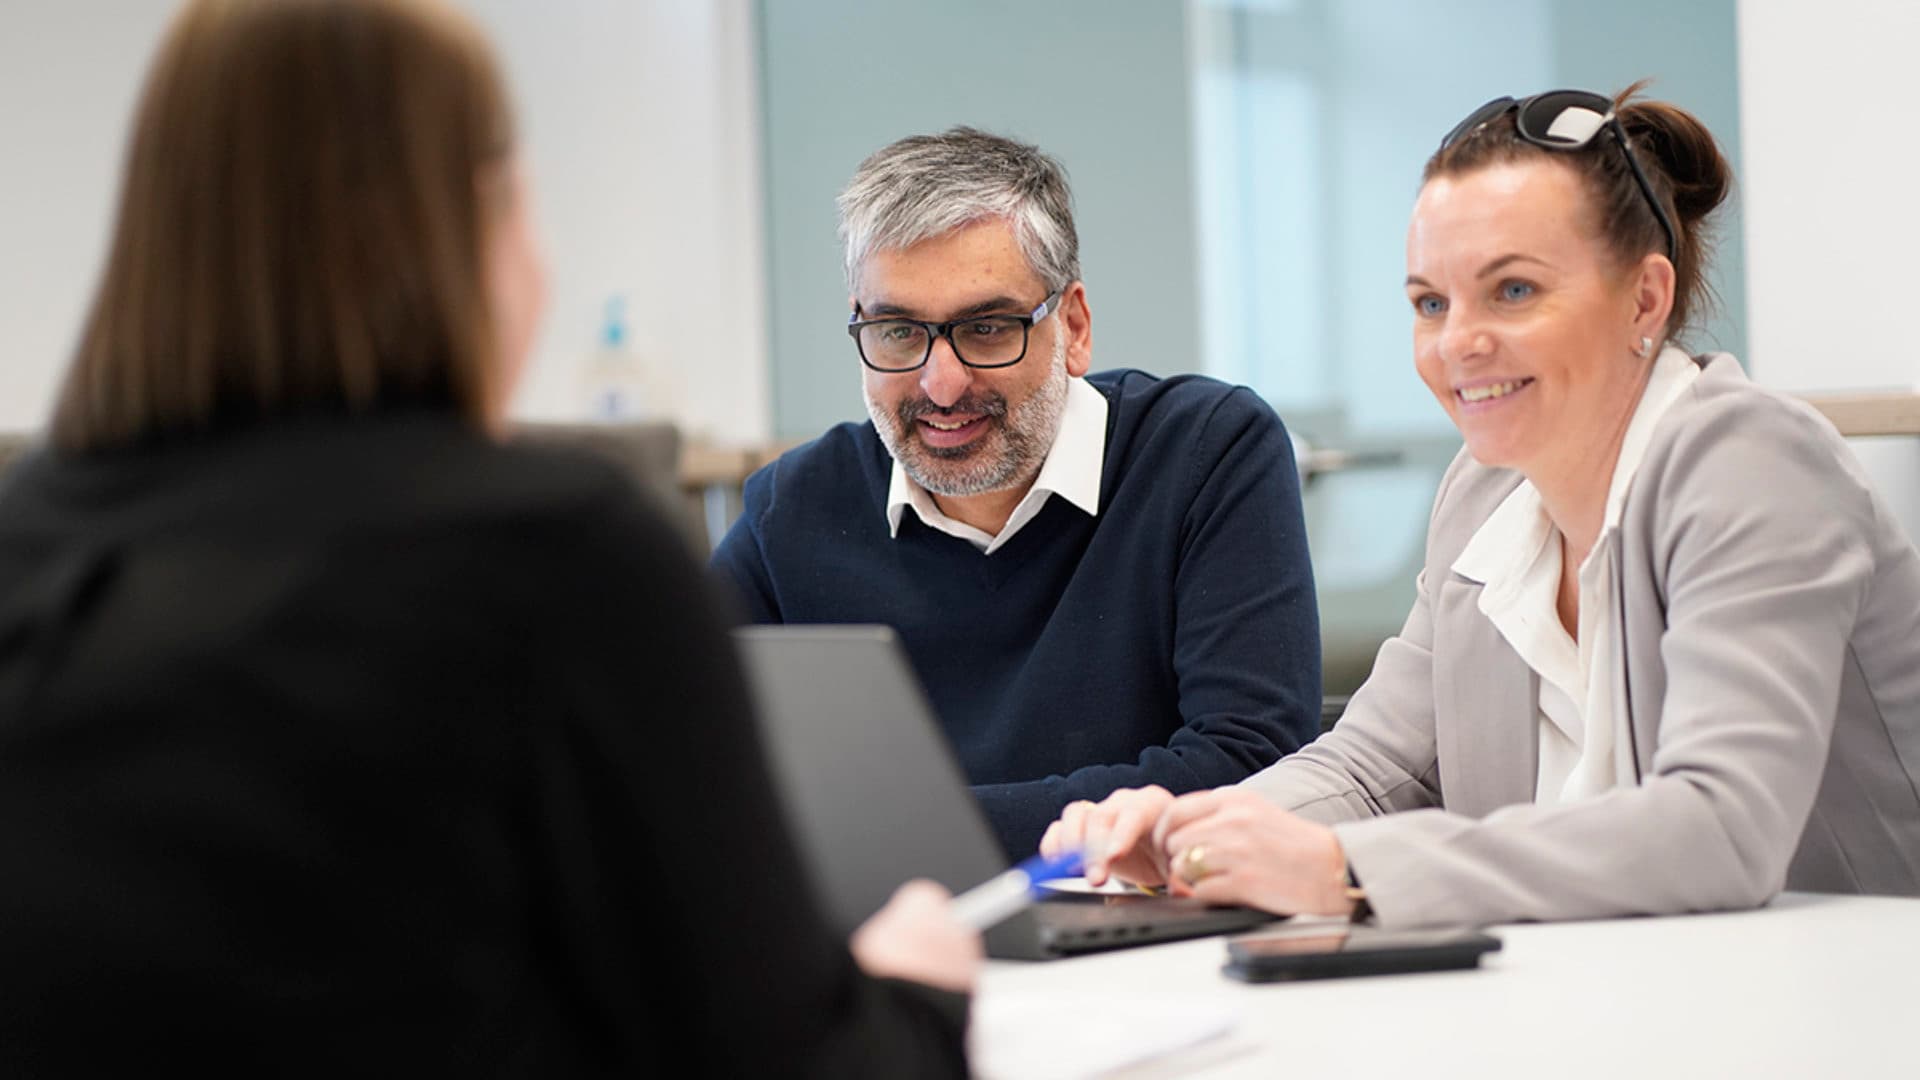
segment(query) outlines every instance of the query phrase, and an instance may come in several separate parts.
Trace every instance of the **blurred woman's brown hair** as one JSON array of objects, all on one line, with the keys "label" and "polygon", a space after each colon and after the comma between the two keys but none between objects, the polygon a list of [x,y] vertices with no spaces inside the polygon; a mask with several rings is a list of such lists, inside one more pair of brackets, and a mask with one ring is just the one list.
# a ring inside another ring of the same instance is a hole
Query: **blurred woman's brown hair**
[{"label": "blurred woman's brown hair", "polygon": [[176,16],[144,87],[127,156],[121,201],[104,271],[51,424],[50,441],[62,451],[95,450],[311,410],[364,411],[397,403],[448,404],[475,425],[487,426],[503,393],[482,268],[489,219],[487,167],[505,163],[513,142],[511,111],[490,48],[467,19],[430,0],[194,0]]}]

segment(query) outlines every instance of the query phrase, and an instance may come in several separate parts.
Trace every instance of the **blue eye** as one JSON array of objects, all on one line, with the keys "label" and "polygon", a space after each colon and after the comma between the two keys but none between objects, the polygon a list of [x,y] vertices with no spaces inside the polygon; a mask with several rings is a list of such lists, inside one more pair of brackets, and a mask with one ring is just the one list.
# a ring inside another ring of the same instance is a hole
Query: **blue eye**
[{"label": "blue eye", "polygon": [[1445,303],[1443,299],[1433,294],[1427,294],[1416,298],[1414,304],[1416,312],[1423,317],[1436,317],[1445,311]]},{"label": "blue eye", "polygon": [[1515,280],[1510,280],[1502,283],[1499,287],[1499,295],[1502,300],[1510,301],[1519,301],[1527,299],[1535,292],[1535,288],[1531,283]]}]

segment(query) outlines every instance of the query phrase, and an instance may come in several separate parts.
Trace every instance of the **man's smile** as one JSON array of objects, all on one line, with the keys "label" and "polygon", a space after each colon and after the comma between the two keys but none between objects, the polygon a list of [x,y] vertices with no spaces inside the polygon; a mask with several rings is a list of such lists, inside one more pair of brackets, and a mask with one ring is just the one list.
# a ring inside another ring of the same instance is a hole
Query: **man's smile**
[{"label": "man's smile", "polygon": [[953,448],[967,444],[984,432],[991,418],[981,414],[924,414],[914,419],[921,438],[929,447],[937,449]]}]

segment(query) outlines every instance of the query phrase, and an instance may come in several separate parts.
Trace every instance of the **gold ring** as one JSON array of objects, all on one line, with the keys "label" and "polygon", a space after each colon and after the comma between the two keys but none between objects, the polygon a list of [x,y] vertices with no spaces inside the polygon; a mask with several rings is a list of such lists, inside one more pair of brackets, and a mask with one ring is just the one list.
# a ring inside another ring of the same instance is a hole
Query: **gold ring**
[{"label": "gold ring", "polygon": [[1184,850],[1180,857],[1180,876],[1190,883],[1196,883],[1205,878],[1210,871],[1206,861],[1206,845],[1195,845]]}]

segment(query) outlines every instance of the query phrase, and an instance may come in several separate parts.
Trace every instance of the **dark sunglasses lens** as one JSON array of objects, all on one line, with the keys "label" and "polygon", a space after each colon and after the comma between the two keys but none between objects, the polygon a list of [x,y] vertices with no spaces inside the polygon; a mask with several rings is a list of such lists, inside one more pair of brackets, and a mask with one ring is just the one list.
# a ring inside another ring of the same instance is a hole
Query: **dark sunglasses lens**
[{"label": "dark sunglasses lens", "polygon": [[1484,124],[1498,117],[1514,105],[1515,101],[1512,97],[1503,96],[1491,100],[1475,110],[1452,129],[1442,140],[1440,147],[1443,151],[1462,139],[1467,137]]},{"label": "dark sunglasses lens", "polygon": [[[1537,143],[1572,147],[1585,145],[1603,126],[1598,120],[1612,111],[1612,101],[1601,95],[1586,91],[1562,90],[1537,95],[1522,102],[1516,124],[1522,137]],[[1570,116],[1568,110],[1578,110]]]}]

